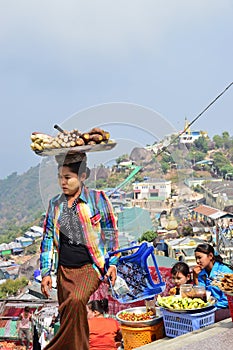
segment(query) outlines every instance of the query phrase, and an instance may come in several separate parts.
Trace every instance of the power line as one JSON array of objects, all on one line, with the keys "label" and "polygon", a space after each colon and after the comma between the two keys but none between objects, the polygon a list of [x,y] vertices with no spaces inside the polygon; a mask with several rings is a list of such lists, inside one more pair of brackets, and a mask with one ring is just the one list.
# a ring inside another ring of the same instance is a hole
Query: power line
[{"label": "power line", "polygon": [[193,124],[217,101],[233,84],[233,82],[231,82],[218,96],[211,101],[207,107],[206,106],[202,112],[201,112],[189,123],[188,124],[182,132],[178,135],[165,147],[159,152],[158,151],[157,156],[164,152],[164,151],[168,149],[168,147],[174,143],[180,136],[181,135],[185,133],[190,127]]}]

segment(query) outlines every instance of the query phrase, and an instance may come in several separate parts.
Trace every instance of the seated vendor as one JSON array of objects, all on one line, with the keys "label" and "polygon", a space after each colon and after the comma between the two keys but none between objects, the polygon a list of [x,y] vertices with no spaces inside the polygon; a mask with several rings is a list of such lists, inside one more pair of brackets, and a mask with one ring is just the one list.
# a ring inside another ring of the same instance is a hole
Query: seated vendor
[{"label": "seated vendor", "polygon": [[233,273],[233,271],[230,267],[223,263],[223,259],[220,255],[215,253],[214,249],[211,245],[206,243],[207,244],[200,244],[196,247],[195,252],[195,256],[197,264],[193,269],[193,275],[194,283],[200,285],[204,285],[207,291],[210,291],[212,296],[216,299],[216,304],[217,309],[216,314],[216,322],[226,318],[230,317],[227,298],[224,292],[216,285],[212,282],[217,278],[219,274],[226,273]]}]

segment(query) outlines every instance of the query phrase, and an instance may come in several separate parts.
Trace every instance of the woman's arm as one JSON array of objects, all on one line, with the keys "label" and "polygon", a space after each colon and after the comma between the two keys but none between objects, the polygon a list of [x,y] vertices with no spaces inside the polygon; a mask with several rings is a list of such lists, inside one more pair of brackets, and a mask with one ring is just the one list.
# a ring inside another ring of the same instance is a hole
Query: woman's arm
[{"label": "woman's arm", "polygon": [[54,236],[54,225],[53,212],[53,208],[50,200],[49,206],[44,223],[44,231],[40,249],[41,250],[40,259],[40,266],[41,274],[42,278],[50,275],[52,269],[53,257],[54,244],[53,240]]},{"label": "woman's arm", "polygon": [[118,232],[117,224],[112,205],[109,199],[105,193],[104,191],[101,191],[96,194],[97,196],[97,207],[100,212],[101,216],[101,222],[100,220],[101,230],[101,235],[102,239],[105,243],[107,251],[119,249]]}]

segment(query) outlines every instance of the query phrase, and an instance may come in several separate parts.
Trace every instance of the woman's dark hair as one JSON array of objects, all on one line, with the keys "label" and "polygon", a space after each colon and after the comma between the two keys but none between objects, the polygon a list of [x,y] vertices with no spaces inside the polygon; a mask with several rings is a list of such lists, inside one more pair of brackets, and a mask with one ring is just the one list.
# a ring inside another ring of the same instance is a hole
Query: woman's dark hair
[{"label": "woman's dark hair", "polygon": [[26,312],[30,312],[30,310],[29,306],[25,306],[24,311]]},{"label": "woman's dark hair", "polygon": [[86,177],[87,179],[90,175],[90,170],[87,166],[86,162],[85,161],[82,161],[73,163],[65,164],[59,164],[58,166],[58,170],[63,166],[67,166],[72,172],[77,174],[79,177],[82,173],[86,173]]},{"label": "woman's dark hair", "polygon": [[108,311],[108,299],[105,298],[101,300],[93,300],[89,302],[87,303],[89,304],[87,304],[90,310],[94,312],[94,311],[98,311],[101,314],[107,313]]},{"label": "woman's dark hair", "polygon": [[221,263],[223,263],[223,258],[217,253],[215,251],[212,245],[211,245],[207,243],[202,243],[204,244],[199,244],[196,248],[194,252],[199,252],[208,255],[211,253],[213,254],[213,257],[214,261]]},{"label": "woman's dark hair", "polygon": [[172,275],[176,275],[178,272],[182,273],[186,278],[190,273],[189,266],[184,262],[179,262],[177,263],[172,267],[171,272]]}]

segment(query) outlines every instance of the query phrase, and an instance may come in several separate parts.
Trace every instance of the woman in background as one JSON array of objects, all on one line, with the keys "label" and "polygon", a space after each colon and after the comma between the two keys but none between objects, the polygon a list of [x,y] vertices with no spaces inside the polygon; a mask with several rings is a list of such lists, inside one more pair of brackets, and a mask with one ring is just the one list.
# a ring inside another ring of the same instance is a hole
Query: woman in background
[{"label": "woman in background", "polygon": [[27,306],[25,306],[24,310],[20,315],[18,320],[18,324],[17,328],[21,345],[24,345],[24,338],[26,341],[26,349],[29,349],[31,338],[32,319],[32,316],[30,312],[30,308]]},{"label": "woman in background", "polygon": [[223,259],[219,254],[215,254],[214,248],[210,244],[204,243],[206,244],[200,244],[196,247],[195,252],[195,256],[197,264],[193,270],[193,275],[194,283],[200,285],[204,285],[207,291],[210,291],[212,296],[217,300],[215,306],[217,307],[216,316],[216,322],[226,318],[230,317],[228,306],[228,301],[226,296],[224,292],[220,290],[218,286],[214,285],[213,281],[216,280],[219,275],[226,273],[233,273],[233,271],[230,267],[223,263]]},{"label": "woman in background", "polygon": [[120,342],[122,338],[120,327],[118,323],[115,319],[109,317],[105,317],[105,315],[108,311],[108,299],[103,299],[101,300],[94,300],[90,301],[87,305],[88,320],[89,328],[89,338],[90,350],[95,350],[99,349],[104,350],[116,350],[120,346]]}]

